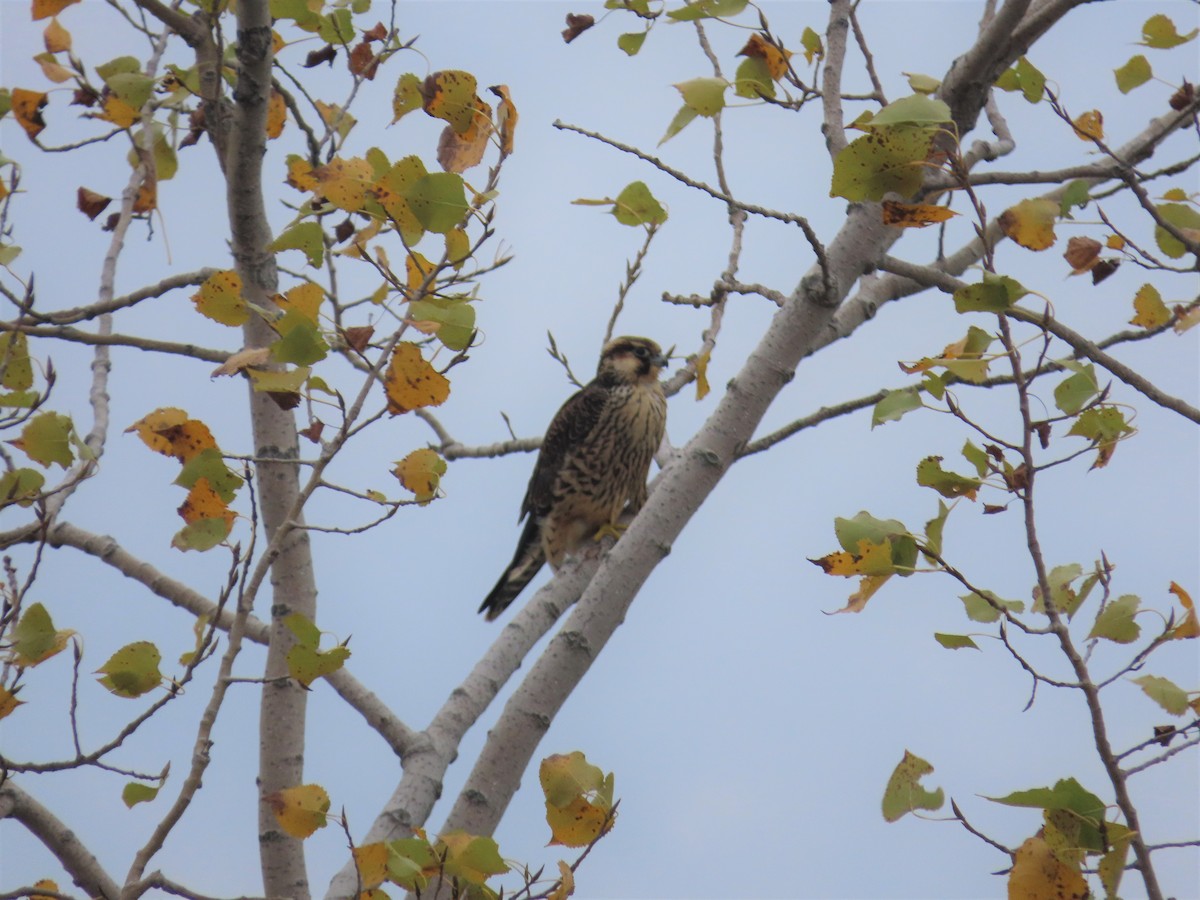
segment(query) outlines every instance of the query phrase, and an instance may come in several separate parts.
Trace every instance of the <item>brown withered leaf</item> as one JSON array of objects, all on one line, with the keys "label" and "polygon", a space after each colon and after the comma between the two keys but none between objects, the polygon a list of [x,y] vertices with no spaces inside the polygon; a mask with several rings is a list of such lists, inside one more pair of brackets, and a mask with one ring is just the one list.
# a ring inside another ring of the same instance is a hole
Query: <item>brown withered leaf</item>
[{"label": "brown withered leaf", "polygon": [[1176,111],[1180,111],[1191,104],[1195,96],[1195,86],[1185,80],[1180,88],[1174,93],[1170,99],[1169,104],[1172,109]]},{"label": "brown withered leaf", "polygon": [[569,44],[571,42],[581,34],[593,26],[595,22],[593,15],[581,14],[567,13],[566,18],[567,28],[562,31],[562,35],[565,42]]},{"label": "brown withered leaf", "polygon": [[298,406],[301,400],[301,395],[297,392],[285,392],[272,391],[266,392],[272,401],[281,409],[286,411],[293,409]]},{"label": "brown withered leaf", "polygon": [[342,329],[342,333],[349,347],[360,353],[365,352],[374,333],[374,326],[353,326]]},{"label": "brown withered leaf", "polygon": [[750,37],[746,45],[736,55],[761,59],[766,66],[771,79],[778,81],[787,73],[790,52],[780,48],[774,44],[762,33],[755,32]]},{"label": "brown withered leaf", "polygon": [[923,227],[945,221],[959,214],[945,206],[922,204],[911,204],[885,200],[882,204],[882,220],[885,225],[901,227]]},{"label": "brown withered leaf", "polygon": [[89,108],[95,106],[100,97],[97,91],[89,86],[86,85],[76,89],[73,93],[73,97],[70,105],[80,105]]},{"label": "brown withered leaf", "polygon": [[1014,492],[1023,490],[1028,487],[1028,470],[1025,464],[1023,463],[1010,474],[1006,476],[1007,487]]},{"label": "brown withered leaf", "polygon": [[1169,745],[1172,739],[1178,732],[1173,726],[1167,725],[1161,726],[1153,726],[1154,740],[1161,746],[1165,747]]},{"label": "brown withered leaf", "polygon": [[180,142],[179,147],[181,149],[185,147],[195,145],[203,135],[205,126],[205,117],[203,107],[198,107],[189,115],[189,130],[187,134]]},{"label": "brown withered leaf", "polygon": [[1040,446],[1043,450],[1048,449],[1051,433],[1051,426],[1049,422],[1043,421],[1032,423],[1032,428],[1038,437]]},{"label": "brown withered leaf", "polygon": [[465,133],[459,134],[452,125],[447,125],[440,136],[437,154],[438,161],[444,171],[459,174],[476,165],[482,160],[492,130],[491,119],[492,108],[477,95],[474,99],[476,113]]},{"label": "brown withered leaf", "polygon": [[77,191],[77,208],[86,215],[89,219],[94,221],[97,217],[111,202],[112,198],[103,195],[84,187],[79,187]]},{"label": "brown withered leaf", "polygon": [[1111,260],[1099,260],[1091,269],[1093,285],[1097,285],[1115,272],[1120,266],[1121,260],[1117,259]]},{"label": "brown withered leaf", "polygon": [[113,232],[120,217],[120,212],[114,212],[109,215],[106,220],[104,225],[102,227],[102,231],[109,232]]},{"label": "brown withered leaf", "polygon": [[489,87],[489,92],[501,99],[496,111],[496,126],[500,134],[501,152],[506,155],[512,153],[516,125],[519,117],[516,107],[511,98],[508,86],[502,84]]},{"label": "brown withered leaf", "polygon": [[323,48],[309,52],[306,57],[305,61],[302,65],[306,68],[312,68],[327,62],[332,66],[337,54],[337,50],[331,44],[326,44]]},{"label": "brown withered leaf", "polygon": [[270,360],[270,349],[265,347],[246,348],[234,353],[211,373],[210,377],[214,377],[234,375],[246,368],[266,365]]},{"label": "brown withered leaf", "polygon": [[1072,275],[1082,274],[1090,270],[1097,264],[1102,245],[1099,241],[1089,237],[1076,236],[1069,239],[1067,249],[1062,256],[1072,268]]},{"label": "brown withered leaf", "polygon": [[368,80],[373,80],[378,70],[379,60],[371,50],[369,42],[365,39],[351,50],[348,59],[348,68],[352,74],[361,76]]},{"label": "brown withered leaf", "polygon": [[298,434],[303,437],[314,443],[319,443],[324,427],[324,423],[318,419],[314,419],[307,428],[299,430]]},{"label": "brown withered leaf", "polygon": [[985,504],[981,512],[985,515],[992,515],[1001,513],[1007,510],[1007,505],[999,505]]},{"label": "brown withered leaf", "polygon": [[334,228],[334,243],[340,243],[351,237],[355,232],[355,228],[349,216]]}]

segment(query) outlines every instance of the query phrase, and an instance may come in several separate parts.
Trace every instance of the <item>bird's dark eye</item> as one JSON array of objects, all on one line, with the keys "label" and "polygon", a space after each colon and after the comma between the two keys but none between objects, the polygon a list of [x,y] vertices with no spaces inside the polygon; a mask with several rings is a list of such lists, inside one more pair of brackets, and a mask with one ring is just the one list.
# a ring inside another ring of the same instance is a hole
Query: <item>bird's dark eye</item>
[{"label": "bird's dark eye", "polygon": [[635,354],[641,359],[645,359],[648,357],[649,353],[648,349],[643,346],[639,346],[634,349]]}]

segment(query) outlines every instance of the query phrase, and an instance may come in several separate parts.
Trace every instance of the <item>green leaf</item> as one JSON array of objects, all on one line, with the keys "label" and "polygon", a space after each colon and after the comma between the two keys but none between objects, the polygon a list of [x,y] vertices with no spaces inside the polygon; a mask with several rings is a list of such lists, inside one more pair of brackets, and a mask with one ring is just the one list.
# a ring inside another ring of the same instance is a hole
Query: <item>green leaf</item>
[{"label": "green leaf", "polygon": [[299,644],[315,649],[319,644],[321,633],[315,624],[301,613],[293,613],[284,618],[283,622],[296,638]]},{"label": "green leaf", "polygon": [[1114,70],[1114,74],[1119,91],[1124,94],[1145,83],[1152,78],[1152,68],[1144,55],[1138,54],[1129,59],[1124,65]]},{"label": "green leaf", "polygon": [[35,665],[51,657],[65,647],[65,640],[56,648],[59,637],[48,612],[41,603],[34,603],[25,609],[13,630],[11,647],[18,665],[23,666]]},{"label": "green leaf", "polygon": [[678,133],[692,121],[697,117],[697,112],[684,104],[679,110],[669,124],[667,130],[662,138],[657,142],[660,146]]},{"label": "green leaf", "polygon": [[448,172],[436,172],[424,175],[416,180],[406,194],[407,201],[415,217],[426,230],[444,235],[458,226],[468,211],[462,176]]},{"label": "green leaf", "polygon": [[[273,393],[298,393],[311,376],[311,367],[304,366],[282,371],[250,369],[245,370],[255,391]],[[319,389],[316,384],[310,383],[310,389]]]},{"label": "green leaf", "polygon": [[146,641],[140,641],[126,645],[112,655],[106,663],[96,671],[104,676],[97,680],[115,695],[127,698],[136,698],[156,688],[161,682],[163,677],[158,667],[162,657],[154,644]]},{"label": "green leaf", "polygon": [[9,442],[20,449],[33,461],[48,469],[51,464],[57,464],[65,470],[74,460],[72,449],[74,434],[72,421],[68,416],[48,411],[37,415],[26,424],[22,430],[20,437]]},{"label": "green leaf", "polygon": [[300,250],[307,256],[309,265],[317,269],[321,266],[324,249],[324,236],[323,231],[319,223],[314,221],[306,221],[289,228],[280,235],[269,245],[268,249],[274,252],[291,249]]},{"label": "green leaf", "polygon": [[636,55],[642,47],[647,36],[648,32],[644,31],[640,32],[626,33],[618,37],[617,42],[618,48],[630,56]]},{"label": "green leaf", "polygon": [[1099,391],[1094,365],[1073,363],[1067,366],[1074,370],[1073,374],[1059,384],[1054,390],[1055,402],[1058,409],[1067,415],[1076,415]]},{"label": "green leaf", "polygon": [[949,507],[939,499],[937,516],[926,523],[925,532],[925,546],[934,553],[941,554],[944,525],[950,511]]},{"label": "green leaf", "polygon": [[328,44],[346,46],[354,39],[355,33],[350,10],[343,8],[334,10],[330,15],[321,16],[317,31],[320,37]]},{"label": "green leaf", "polygon": [[673,10],[668,10],[666,14],[671,19],[678,21],[692,21],[704,18],[731,18],[741,13],[748,4],[748,0],[697,0],[689,5]]},{"label": "green leaf", "polygon": [[871,132],[858,138],[840,151],[835,159],[830,196],[839,196],[851,201],[877,201],[890,191],[909,198],[923,184],[925,164],[936,129],[907,125],[873,127]]},{"label": "green leaf", "polygon": [[44,476],[36,470],[22,466],[5,472],[0,477],[0,509],[7,505],[14,504],[27,509],[37,499],[41,492],[45,482]]},{"label": "green leaf", "polygon": [[1171,715],[1181,716],[1189,711],[1188,694],[1168,679],[1156,676],[1146,675],[1131,680],[1141,687],[1144,693]]},{"label": "green leaf", "polygon": [[33,367],[28,352],[28,343],[26,335],[20,332],[0,333],[0,386],[13,391],[26,391],[33,386]]},{"label": "green leaf", "polygon": [[1077,179],[1067,184],[1060,201],[1060,216],[1070,218],[1070,210],[1076,207],[1084,207],[1090,202],[1089,187],[1088,182],[1082,179]]},{"label": "green leaf", "polygon": [[761,99],[763,97],[774,98],[776,94],[775,85],[770,73],[769,67],[764,59],[757,57],[748,57],[740,63],[735,74],[734,85],[734,91],[737,96],[753,100]]},{"label": "green leaf", "polygon": [[1028,290],[1016,280],[1008,276],[999,276],[985,272],[981,283],[966,286],[955,291],[953,295],[956,311],[960,313],[973,312],[983,312],[996,313],[1008,310],[1019,300],[1028,294]]},{"label": "green leaf", "polygon": [[474,307],[464,299],[455,299],[436,297],[410,303],[407,316],[411,320],[437,323],[438,327],[435,333],[439,341],[449,349],[457,351],[465,350],[469,346],[475,331],[476,312]]},{"label": "green leaf", "polygon": [[329,675],[342,668],[346,660],[351,655],[349,648],[342,646],[334,647],[326,651],[319,651],[313,647],[302,644],[296,644],[288,652],[286,657],[289,674],[303,686],[307,687],[318,678]]},{"label": "green leaf", "polygon": [[399,77],[393,95],[392,107],[393,111],[393,124],[409,112],[422,108],[424,102],[421,79],[413,73],[405,73]]},{"label": "green leaf", "polygon": [[1011,601],[1000,598],[990,591],[984,591],[980,593],[973,593],[960,596],[969,620],[984,623],[996,622],[1001,616],[1000,611],[987,600],[991,600],[996,604],[1014,613],[1020,613],[1024,611],[1024,603],[1020,601]]},{"label": "green leaf", "polygon": [[824,57],[824,48],[820,35],[811,28],[806,26],[801,37],[801,45],[804,50],[805,59],[808,64],[812,64],[815,57]]},{"label": "green leaf", "polygon": [[1086,828],[1079,835],[1080,846],[1100,852],[1106,848],[1099,829],[1104,820],[1105,805],[1098,797],[1082,787],[1075,778],[1060,779],[1052,788],[1038,788],[1014,792],[1004,797],[986,797],[994,802],[1013,807],[1037,808],[1049,811],[1066,810],[1074,814]]},{"label": "green leaf", "polygon": [[1135,620],[1140,601],[1136,595],[1124,595],[1116,600],[1106,605],[1097,617],[1093,627],[1088,635],[1088,639],[1103,638],[1122,644],[1128,644],[1137,639],[1140,633],[1140,627]]},{"label": "green leaf", "polygon": [[916,472],[918,484],[933,489],[943,497],[954,498],[965,496],[969,499],[974,500],[977,492],[982,483],[980,479],[968,477],[944,470],[941,465],[942,456],[928,456],[918,464]]},{"label": "green leaf", "polygon": [[[148,140],[143,129],[138,129],[134,137],[137,146],[149,149],[155,168],[155,176],[160,182],[173,178],[179,168],[176,154],[164,129],[156,123],[153,127]],[[131,149],[127,155],[127,160],[132,168],[136,168],[141,160],[136,150]]]},{"label": "green leaf", "polygon": [[626,226],[655,225],[665,223],[668,214],[643,181],[635,181],[626,186],[617,197],[612,211],[618,222]]},{"label": "green leaf", "polygon": [[980,649],[970,636],[941,633],[934,633],[934,638],[942,647],[953,650],[970,648],[971,649]]},{"label": "green leaf", "polygon": [[1044,95],[1045,81],[1045,76],[1023,56],[1017,60],[1015,67],[1020,88],[1026,100],[1030,103],[1038,103]]},{"label": "green leaf", "polygon": [[917,93],[926,95],[931,94],[937,91],[941,84],[940,80],[928,75],[916,73],[902,73],[906,75],[910,88]]},{"label": "green leaf", "polygon": [[914,386],[897,390],[890,391],[873,407],[871,426],[872,428],[890,421],[897,421],[909,412],[922,408],[923,404],[920,395],[920,390]]},{"label": "green leaf", "polygon": [[1164,14],[1156,14],[1145,21],[1142,31],[1145,46],[1155,49],[1169,49],[1186,43],[1195,38],[1200,29],[1194,29],[1185,35],[1180,35],[1172,19]]},{"label": "green leaf", "polygon": [[138,804],[155,800],[160,788],[137,782],[131,782],[126,784],[122,791],[122,799],[128,809]]},{"label": "green leaf", "polygon": [[936,810],[944,804],[944,794],[941,788],[931,792],[925,789],[919,784],[920,778],[935,771],[931,764],[906,750],[901,761],[894,770],[885,789],[882,801],[882,811],[884,819],[888,822],[895,822],[908,813],[919,809]]},{"label": "green leaf", "polygon": [[198,479],[202,477],[206,478],[214,491],[226,505],[232,501],[237,491],[243,485],[243,479],[233,472],[226,464],[219,449],[211,447],[201,451],[186,461],[174,483],[189,490],[193,487]]},{"label": "green leaf", "polygon": [[[1157,204],[1156,209],[1160,217],[1178,230],[1189,234],[1193,241],[1200,241],[1200,212],[1190,205],[1175,203]],[[1186,246],[1160,225],[1155,225],[1155,241],[1162,252],[1172,259],[1179,259],[1188,252]]]},{"label": "green leaf", "polygon": [[438,859],[432,847],[427,840],[414,837],[387,842],[388,853],[387,870],[389,879],[409,890],[422,890],[429,882],[422,870],[436,868]]},{"label": "green leaf", "polygon": [[202,552],[208,550],[224,541],[231,529],[231,523],[224,518],[207,518],[197,520],[188,524],[173,537],[171,545],[182,551],[196,550]]},{"label": "green leaf", "polygon": [[729,84],[725,79],[713,77],[698,77],[674,85],[682,96],[685,106],[702,116],[709,117],[713,116],[725,106],[725,91]]},{"label": "green leaf", "polygon": [[987,452],[976,446],[968,439],[962,448],[961,452],[965,459],[974,466],[979,478],[985,478],[988,474],[990,470],[989,458]]},{"label": "green leaf", "polygon": [[[1084,581],[1077,592],[1071,584],[1082,575],[1082,567],[1078,564],[1072,563],[1052,568],[1047,577],[1053,606],[1060,611],[1065,611],[1070,618],[1086,598],[1095,583],[1094,574]],[[1033,611],[1042,613],[1046,610],[1039,586],[1035,586]]]},{"label": "green leaf", "polygon": [[888,104],[866,124],[873,126],[916,125],[935,125],[951,122],[952,118],[949,107],[944,101],[932,98],[922,93],[917,93]]},{"label": "green leaf", "polygon": [[274,327],[281,337],[270,345],[271,359],[278,363],[289,363],[301,366],[310,365],[325,358],[329,349],[316,324],[303,313],[297,310],[290,310],[274,322]]}]

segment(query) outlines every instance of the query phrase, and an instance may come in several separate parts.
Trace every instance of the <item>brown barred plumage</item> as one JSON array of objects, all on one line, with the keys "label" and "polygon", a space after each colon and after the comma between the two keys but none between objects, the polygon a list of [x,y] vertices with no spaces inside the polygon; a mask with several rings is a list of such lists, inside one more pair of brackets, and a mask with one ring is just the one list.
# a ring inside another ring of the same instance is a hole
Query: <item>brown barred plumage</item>
[{"label": "brown barred plumage", "polygon": [[490,621],[506,609],[548,560],[553,568],[603,526],[615,526],[625,508],[635,513],[646,500],[648,470],[665,433],[666,403],[658,375],[668,362],[657,343],[644,337],[615,337],[604,347],[595,379],[565,402],[549,424],[521,509],[521,518],[526,520],[513,560],[480,607]]}]

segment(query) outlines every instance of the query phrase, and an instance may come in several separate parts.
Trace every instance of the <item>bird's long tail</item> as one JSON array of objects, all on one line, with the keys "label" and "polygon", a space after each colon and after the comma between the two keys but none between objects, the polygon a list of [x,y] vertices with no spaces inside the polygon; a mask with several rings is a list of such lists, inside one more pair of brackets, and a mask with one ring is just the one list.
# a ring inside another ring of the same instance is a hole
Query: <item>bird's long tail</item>
[{"label": "bird's long tail", "polygon": [[525,524],[513,560],[480,606],[479,612],[485,613],[487,621],[494,620],[508,607],[535,576],[546,561],[542,545],[539,526],[534,516],[530,515]]}]

